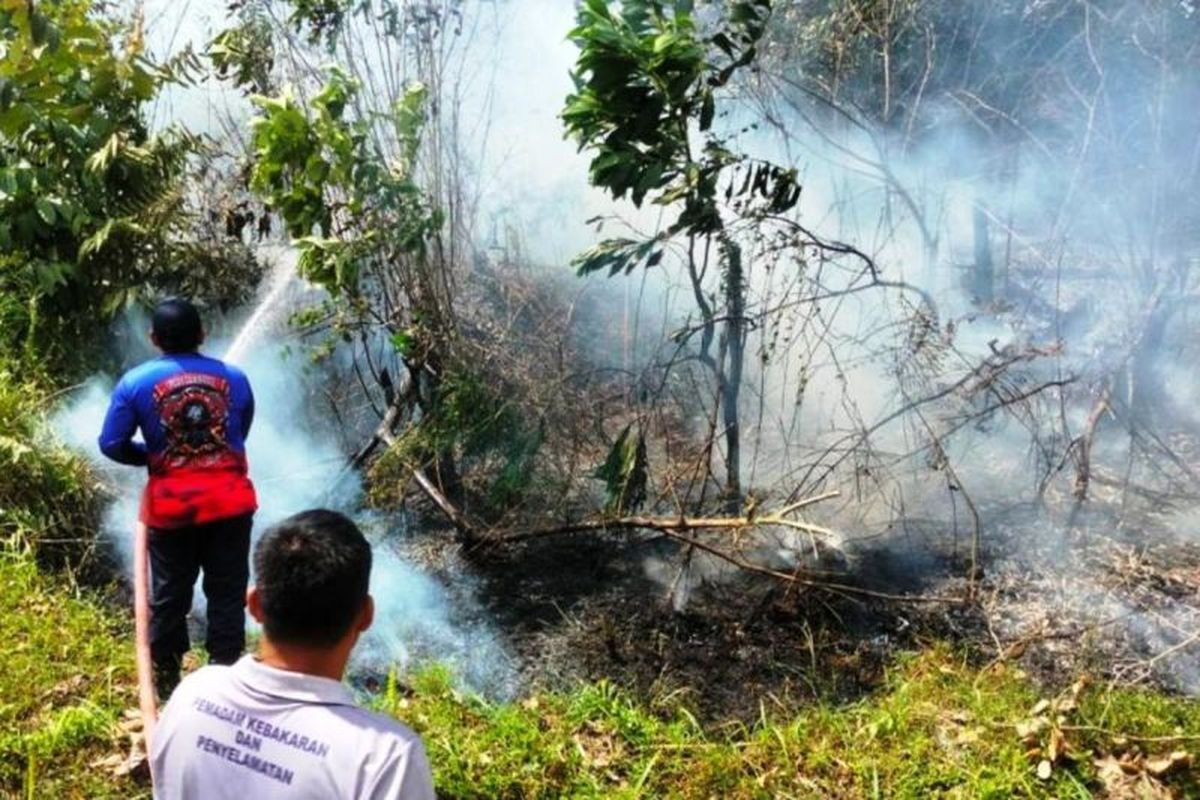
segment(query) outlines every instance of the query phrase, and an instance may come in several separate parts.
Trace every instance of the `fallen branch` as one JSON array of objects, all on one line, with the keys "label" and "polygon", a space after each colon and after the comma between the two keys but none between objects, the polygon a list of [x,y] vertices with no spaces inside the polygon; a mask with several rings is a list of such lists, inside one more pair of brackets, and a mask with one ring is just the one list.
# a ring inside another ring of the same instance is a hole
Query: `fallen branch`
[{"label": "fallen branch", "polygon": [[881,592],[850,585],[803,577],[799,570],[792,573],[783,572],[751,563],[741,557],[705,543],[676,531],[659,529],[665,536],[686,543],[744,570],[772,577],[788,583],[839,593],[855,595],[900,602],[921,603],[943,603],[960,604],[964,602],[964,598],[943,596],[917,595],[901,595]]},{"label": "fallen branch", "polygon": [[[790,573],[755,564],[736,554],[688,535],[692,531],[731,530],[735,532],[755,527],[780,526],[814,535],[835,537],[837,533],[828,528],[792,518],[788,516],[815,503],[841,496],[840,491],[834,490],[795,501],[767,514],[751,514],[735,517],[670,517],[635,515],[620,517],[604,517],[573,522],[506,535],[481,527],[473,522],[445,496],[420,468],[410,470],[413,479],[421,490],[448,519],[466,543],[478,546],[499,546],[549,536],[588,532],[650,530],[700,550],[741,569],[792,584],[839,593],[899,602],[922,603],[963,603],[960,597],[892,594],[805,576],[800,568]],[[377,433],[378,439],[390,445],[396,437],[385,423]]]},{"label": "fallen branch", "polygon": [[399,392],[391,390],[392,396],[386,412],[370,439],[351,457],[350,466],[357,469],[361,467],[380,445],[385,443],[390,446],[395,440],[395,430],[407,408],[416,402],[416,383],[410,370],[406,370]]},{"label": "fallen branch", "polygon": [[1174,645],[1148,659],[1121,668],[1114,675],[1112,683],[1116,684],[1125,680],[1127,675],[1140,670],[1143,679],[1151,674],[1151,668],[1159,662],[1170,657],[1179,652],[1200,643],[1200,631],[1196,631]]},{"label": "fallen branch", "polygon": [[691,531],[720,530],[740,530],[756,527],[778,525],[815,534],[834,536],[835,532],[827,528],[788,518],[787,515],[813,504],[840,496],[840,492],[835,490],[799,500],[767,514],[732,517],[680,517],[631,516],[602,518],[578,521],[501,537],[484,537],[491,544],[509,544],[547,536],[602,531],[650,530],[704,552],[743,570],[767,576],[784,582],[828,591],[900,602],[931,603],[963,603],[959,597],[892,594],[805,576],[800,569],[790,573],[755,564],[736,554],[688,535]]},{"label": "fallen branch", "polygon": [[732,517],[675,517],[634,515],[619,517],[604,517],[567,523],[523,532],[492,539],[497,543],[510,543],[548,536],[599,531],[638,529],[654,530],[664,533],[705,530],[740,530],[750,528],[777,525],[809,533],[833,537],[837,535],[832,529],[798,520],[790,519],[785,516],[811,504],[840,496],[840,492],[835,490],[804,499],[767,514]]},{"label": "fallen branch", "polygon": [[465,542],[481,542],[486,537],[481,537],[477,529],[428,478],[421,469],[412,469],[412,477],[419,487],[450,521]]}]

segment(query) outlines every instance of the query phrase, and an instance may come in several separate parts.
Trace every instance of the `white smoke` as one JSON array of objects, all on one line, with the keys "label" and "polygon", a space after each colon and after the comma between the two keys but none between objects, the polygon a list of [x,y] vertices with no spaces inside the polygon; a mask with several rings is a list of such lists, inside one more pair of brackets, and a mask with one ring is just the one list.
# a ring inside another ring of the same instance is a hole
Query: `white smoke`
[{"label": "white smoke", "polygon": [[[262,299],[248,312],[245,323],[231,335],[211,339],[202,351],[218,354],[228,351],[250,379],[257,407],[247,446],[250,473],[260,498],[252,535],[255,541],[266,528],[290,515],[314,507],[328,507],[359,517],[362,503],[359,475],[347,467],[348,458],[339,446],[334,421],[325,407],[316,372],[307,368],[305,354],[288,336],[287,315],[298,295],[305,292],[286,253],[273,253],[277,263],[261,290]],[[485,626],[463,620],[442,584],[402,558],[393,541],[406,530],[404,516],[367,515],[364,527],[373,544],[374,556],[371,589],[377,607],[376,622],[355,651],[354,666],[380,670],[394,664],[404,670],[423,662],[436,661],[448,665],[474,689],[503,693],[509,680],[509,660],[496,636]],[[116,377],[97,374],[54,416],[53,425],[65,442],[93,461],[116,498],[105,513],[103,532],[120,554],[127,576],[132,574],[133,530],[146,471],[103,462],[96,442]],[[123,324],[123,331],[146,331],[144,316],[136,315]],[[203,593],[196,587],[194,614],[203,615]],[[135,361],[148,352],[137,346]],[[136,333],[122,333],[136,342]]]}]

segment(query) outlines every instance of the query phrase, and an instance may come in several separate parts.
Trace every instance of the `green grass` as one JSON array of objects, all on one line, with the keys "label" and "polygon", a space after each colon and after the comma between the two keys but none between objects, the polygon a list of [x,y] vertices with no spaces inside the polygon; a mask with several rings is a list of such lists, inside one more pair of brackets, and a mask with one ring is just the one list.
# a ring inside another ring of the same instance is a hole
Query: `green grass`
[{"label": "green grass", "polygon": [[90,598],[74,596],[65,581],[41,574],[28,554],[0,553],[0,636],[4,654],[0,677],[0,797],[73,798],[135,797],[147,793],[127,779],[115,779],[108,770],[91,766],[100,758],[128,753],[128,738],[118,726],[123,710],[136,704],[132,646],[128,630],[115,624],[114,615]]},{"label": "green grass", "polygon": [[[1200,747],[1200,703],[1143,691],[1084,688],[1077,695],[1042,692],[1018,670],[1000,667],[981,672],[947,647],[938,646],[899,660],[878,692],[853,705],[783,709],[764,702],[759,722],[706,731],[673,699],[643,706],[605,682],[568,694],[538,694],[518,704],[492,705],[456,692],[444,671],[434,669],[415,676],[412,694],[388,693],[377,702],[423,734],[433,767],[440,796],[452,798],[650,797],[741,798],[917,798],[1102,797],[1105,789],[1093,760],[1110,754],[1140,765],[1138,758]],[[1153,788],[1172,788],[1182,797],[1200,796],[1196,773],[1181,769],[1159,781],[1148,773],[1128,777]],[[1037,769],[1053,737],[1065,743],[1067,754],[1056,759],[1048,779],[1039,779]],[[1171,741],[1139,742],[1132,737],[1182,737]],[[1033,714],[1042,697],[1058,704]]]},{"label": "green grass", "polygon": [[0,653],[0,796],[29,798],[130,797],[143,792],[127,780],[116,780],[103,769],[92,766],[99,758],[128,753],[127,736],[118,728],[123,710],[135,704],[132,649],[127,626],[116,622],[116,615],[79,589],[76,579],[92,549],[100,504],[99,492],[85,462],[50,437],[44,420],[49,406],[46,392],[36,380],[16,377],[22,371],[0,363]]}]

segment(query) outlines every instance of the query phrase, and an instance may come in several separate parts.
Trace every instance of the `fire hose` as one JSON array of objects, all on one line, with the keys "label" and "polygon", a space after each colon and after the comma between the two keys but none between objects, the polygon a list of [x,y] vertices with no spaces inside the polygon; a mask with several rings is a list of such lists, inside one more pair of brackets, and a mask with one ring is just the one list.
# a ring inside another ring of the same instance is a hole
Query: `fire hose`
[{"label": "fire hose", "polygon": [[134,586],[136,661],[138,680],[139,705],[143,722],[143,731],[147,755],[149,753],[157,714],[150,646],[149,568],[148,557],[148,530],[146,525],[139,521],[135,528],[134,557]]}]

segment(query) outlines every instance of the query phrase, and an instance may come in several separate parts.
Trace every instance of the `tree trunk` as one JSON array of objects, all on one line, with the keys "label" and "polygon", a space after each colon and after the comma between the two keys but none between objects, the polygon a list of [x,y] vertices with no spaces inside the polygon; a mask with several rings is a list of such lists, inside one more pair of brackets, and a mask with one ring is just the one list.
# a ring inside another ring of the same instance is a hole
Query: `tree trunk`
[{"label": "tree trunk", "polygon": [[740,392],[743,374],[745,341],[744,328],[745,289],[740,246],[727,239],[721,241],[723,258],[725,262],[724,285],[728,317],[725,323],[726,352],[721,374],[721,400],[726,450],[725,455],[726,478],[725,507],[734,512],[741,506],[742,494],[740,480],[740,431],[739,410]]},{"label": "tree trunk", "polygon": [[981,205],[976,204],[974,208],[974,270],[972,284],[972,289],[975,299],[982,304],[990,304],[994,298],[994,267],[990,243],[989,220]]}]

